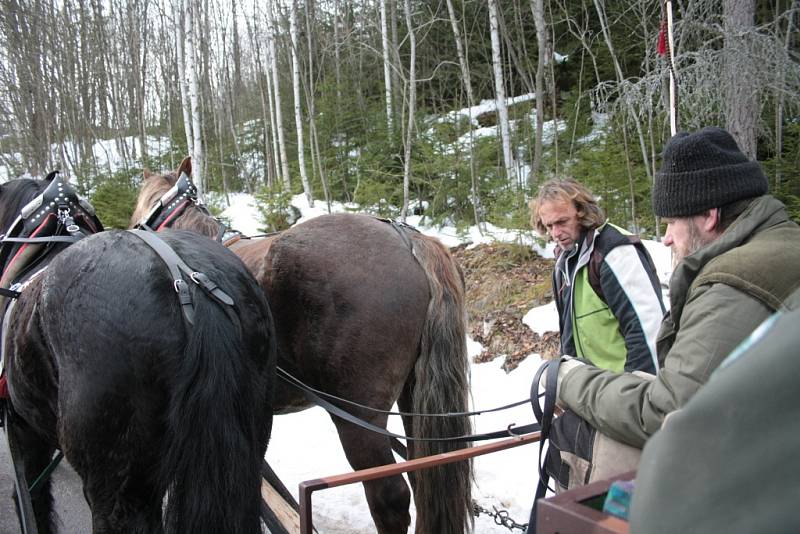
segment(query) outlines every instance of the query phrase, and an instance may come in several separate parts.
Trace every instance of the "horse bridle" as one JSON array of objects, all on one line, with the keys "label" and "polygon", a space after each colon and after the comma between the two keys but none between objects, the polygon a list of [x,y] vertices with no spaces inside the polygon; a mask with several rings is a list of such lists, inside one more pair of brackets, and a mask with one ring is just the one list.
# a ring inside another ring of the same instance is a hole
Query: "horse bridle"
[{"label": "horse bridle", "polygon": [[224,223],[212,215],[206,206],[199,198],[197,188],[188,174],[182,171],[174,186],[155,202],[148,213],[134,226],[138,229],[147,230],[158,232],[163,229],[168,228],[192,205],[203,214],[214,219],[218,225],[219,229],[216,241],[222,243],[241,235],[241,233],[231,229]]}]

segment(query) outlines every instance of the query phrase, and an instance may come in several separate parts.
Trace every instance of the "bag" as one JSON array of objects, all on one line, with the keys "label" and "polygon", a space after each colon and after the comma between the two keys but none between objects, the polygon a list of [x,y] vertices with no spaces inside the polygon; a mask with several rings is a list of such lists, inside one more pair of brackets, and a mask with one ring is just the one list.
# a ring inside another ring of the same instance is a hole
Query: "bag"
[{"label": "bag", "polygon": [[568,410],[552,422],[548,450],[545,461],[545,472],[556,482],[554,490],[558,493],[597,481],[607,479],[637,468],[641,455],[641,450],[613,439],[599,432],[572,411]]}]

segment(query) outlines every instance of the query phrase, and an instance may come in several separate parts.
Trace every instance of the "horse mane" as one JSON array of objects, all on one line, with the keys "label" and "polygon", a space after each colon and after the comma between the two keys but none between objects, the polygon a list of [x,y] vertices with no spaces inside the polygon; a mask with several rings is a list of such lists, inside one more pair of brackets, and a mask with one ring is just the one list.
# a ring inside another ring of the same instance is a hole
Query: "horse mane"
[{"label": "horse mane", "polygon": [[0,203],[0,233],[7,231],[9,227],[20,214],[21,208],[30,201],[38,194],[42,192],[48,184],[46,181],[30,179],[19,179],[0,185],[0,198],[3,200]]},{"label": "horse mane", "polygon": [[[155,203],[168,191],[174,186],[178,179],[178,173],[170,172],[163,174],[156,174],[145,171],[145,177],[129,226],[133,227],[147,214]],[[183,213],[172,222],[169,228],[189,230],[213,239],[217,238],[219,231],[219,223],[212,217],[205,214],[191,204]]]}]

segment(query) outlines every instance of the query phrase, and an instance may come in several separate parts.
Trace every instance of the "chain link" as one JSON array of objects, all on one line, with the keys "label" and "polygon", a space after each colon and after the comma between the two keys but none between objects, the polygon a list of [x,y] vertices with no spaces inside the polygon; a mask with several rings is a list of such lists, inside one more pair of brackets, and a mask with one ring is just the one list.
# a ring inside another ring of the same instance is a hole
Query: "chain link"
[{"label": "chain link", "polygon": [[509,515],[509,511],[492,506],[493,511],[488,510],[477,503],[473,501],[473,513],[475,517],[479,517],[482,514],[491,517],[496,524],[507,528],[513,532],[514,529],[518,529],[525,533],[528,525],[527,523],[522,524],[518,523],[512,518]]}]

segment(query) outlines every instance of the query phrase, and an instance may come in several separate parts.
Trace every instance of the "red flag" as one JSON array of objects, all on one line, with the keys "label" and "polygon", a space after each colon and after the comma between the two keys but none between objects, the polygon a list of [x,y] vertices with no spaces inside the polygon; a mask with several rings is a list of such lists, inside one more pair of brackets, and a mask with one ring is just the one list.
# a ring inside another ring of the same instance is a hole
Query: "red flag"
[{"label": "red flag", "polygon": [[657,43],[657,53],[662,56],[666,56],[668,48],[667,41],[667,21],[662,19]]}]

